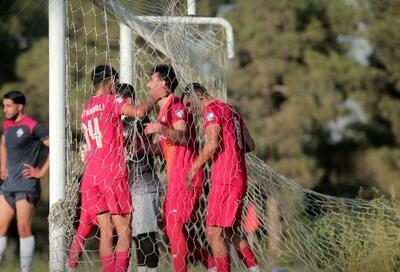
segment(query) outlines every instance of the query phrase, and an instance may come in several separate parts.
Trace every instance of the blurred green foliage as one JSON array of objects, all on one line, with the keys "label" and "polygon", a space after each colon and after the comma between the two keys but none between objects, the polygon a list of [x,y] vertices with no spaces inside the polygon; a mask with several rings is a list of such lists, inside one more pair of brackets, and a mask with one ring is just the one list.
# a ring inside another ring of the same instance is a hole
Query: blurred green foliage
[{"label": "blurred green foliage", "polygon": [[[400,67],[398,62],[400,51],[398,44],[400,40],[398,29],[400,22],[396,13],[400,12],[400,1],[352,1],[304,0],[300,1],[262,0],[249,1],[235,0],[233,10],[224,14],[233,25],[235,32],[237,59],[230,72],[229,96],[245,117],[248,125],[256,140],[258,155],[265,159],[274,169],[309,188],[325,193],[344,196],[355,196],[360,186],[368,187],[375,186],[385,193],[392,191],[400,192],[400,121]],[[366,198],[371,194],[367,188]]]}]

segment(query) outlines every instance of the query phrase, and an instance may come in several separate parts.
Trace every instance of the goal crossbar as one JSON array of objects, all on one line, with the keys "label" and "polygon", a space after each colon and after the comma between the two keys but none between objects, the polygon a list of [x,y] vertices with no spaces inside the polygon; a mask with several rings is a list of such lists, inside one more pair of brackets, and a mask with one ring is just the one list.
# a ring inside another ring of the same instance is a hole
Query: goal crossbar
[{"label": "goal crossbar", "polygon": [[[221,26],[224,30],[226,34],[227,54],[228,58],[231,59],[235,57],[234,46],[234,38],[232,25],[225,19],[221,17],[209,17],[187,16],[146,16],[134,15],[128,12],[121,6],[111,1],[107,1],[110,8],[111,6],[113,10],[119,14],[124,14],[124,17],[120,18],[126,20],[125,24],[129,25],[129,21],[141,23],[152,23],[163,24],[163,22],[168,23],[184,24],[203,25],[217,25]],[[99,5],[99,0],[92,0],[95,4]]]}]

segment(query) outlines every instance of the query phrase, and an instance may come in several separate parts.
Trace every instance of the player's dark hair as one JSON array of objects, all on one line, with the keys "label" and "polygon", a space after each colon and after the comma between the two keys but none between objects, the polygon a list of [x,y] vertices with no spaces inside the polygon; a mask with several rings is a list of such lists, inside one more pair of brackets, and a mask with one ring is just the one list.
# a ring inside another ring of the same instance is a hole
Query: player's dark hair
[{"label": "player's dark hair", "polygon": [[183,102],[184,98],[189,96],[189,93],[183,92],[180,97],[180,102],[184,103]]},{"label": "player's dark hair", "polygon": [[118,74],[117,72],[112,66],[108,65],[99,65],[92,71],[91,76],[92,81],[95,86],[104,81],[111,79],[115,81],[118,80]]},{"label": "player's dark hair", "polygon": [[178,85],[178,83],[179,83],[174,70],[172,66],[168,65],[156,65],[151,72],[151,74],[159,73],[158,74],[160,80],[164,80],[166,83],[170,91],[173,93]]},{"label": "player's dark hair", "polygon": [[123,98],[123,99],[130,98],[134,100],[135,98],[135,91],[132,85],[125,83],[121,83],[116,85],[116,94]]},{"label": "player's dark hair", "polygon": [[25,105],[26,101],[25,95],[22,92],[15,90],[8,92],[5,95],[4,93],[3,99],[8,99],[12,100],[15,104],[18,104]]},{"label": "player's dark hair", "polygon": [[188,95],[193,94],[193,92],[195,92],[203,95],[208,93],[207,89],[205,87],[198,83],[190,83],[185,87],[184,92],[184,93]]}]

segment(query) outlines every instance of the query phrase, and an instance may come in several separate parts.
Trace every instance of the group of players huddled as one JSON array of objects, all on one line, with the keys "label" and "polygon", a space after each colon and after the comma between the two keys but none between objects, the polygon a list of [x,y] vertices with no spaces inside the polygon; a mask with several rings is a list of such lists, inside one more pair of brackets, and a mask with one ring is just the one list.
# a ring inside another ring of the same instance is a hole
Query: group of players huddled
[{"label": "group of players huddled", "polygon": [[[247,188],[245,153],[254,150],[254,142],[241,117],[232,106],[211,96],[200,83],[191,83],[186,86],[181,97],[174,95],[178,80],[172,67],[168,65],[157,65],[152,69],[147,87],[149,92],[147,101],[136,106],[134,87],[125,83],[119,83],[118,74],[110,65],[99,65],[91,72],[91,80],[95,89],[95,95],[86,103],[81,114],[82,131],[85,138],[82,155],[86,167],[80,185],[81,203],[79,225],[69,247],[67,270],[73,271],[77,267],[84,248],[85,241],[96,225],[100,231],[99,254],[104,272],[128,271],[132,236],[136,249],[137,271],[159,271],[159,256],[157,240],[160,192],[162,187],[154,171],[154,156],[162,154],[165,164],[167,183],[162,214],[163,228],[168,239],[175,272],[186,272],[189,257],[203,264],[208,271],[230,271],[229,247],[225,242],[230,241],[249,271],[260,271],[256,259],[245,238],[240,235],[240,229],[243,203]],[[5,234],[16,210],[18,219],[18,207],[26,203],[31,209],[38,198],[37,180],[48,170],[48,160],[41,168],[37,168],[37,154],[41,141],[48,146],[48,131],[39,123],[23,114],[24,99],[21,103],[15,93],[3,98],[6,113],[7,103],[15,105],[15,109],[3,126],[1,172],[3,182],[0,192],[0,261],[5,249]],[[205,182],[204,165],[211,161],[210,190],[207,196],[206,219],[206,235],[211,251],[203,247],[195,233],[188,230],[188,224],[195,221],[196,213],[199,208]],[[203,147],[199,147],[194,120],[195,114],[201,114],[205,139]],[[21,246],[31,251],[25,254],[32,256],[34,243],[30,230],[22,235]],[[29,146],[31,159],[22,164],[17,160],[25,160],[27,155],[18,148],[18,144]],[[147,116],[155,107],[157,103],[159,107],[157,122],[151,122]],[[29,272],[32,257],[24,265]],[[32,188],[25,189],[27,182]],[[21,251],[21,268],[23,256]]]}]

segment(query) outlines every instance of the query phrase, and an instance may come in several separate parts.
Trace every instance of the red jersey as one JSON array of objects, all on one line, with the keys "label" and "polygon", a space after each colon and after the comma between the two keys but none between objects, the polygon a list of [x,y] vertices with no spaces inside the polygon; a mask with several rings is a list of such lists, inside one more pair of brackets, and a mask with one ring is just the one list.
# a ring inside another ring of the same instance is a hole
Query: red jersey
[{"label": "red jersey", "polygon": [[121,120],[122,110],[124,106],[127,102],[118,96],[112,95],[101,95],[92,97],[90,101],[85,106],[81,115],[81,121],[83,130],[88,147],[88,151],[86,155],[86,168],[85,175],[95,176],[97,181],[102,181],[109,178],[115,179],[127,176],[127,172],[124,154],[123,120]]},{"label": "red jersey", "polygon": [[231,105],[219,100],[214,100],[204,108],[202,116],[204,127],[205,128],[213,124],[217,124],[221,127],[220,135],[221,139],[219,145],[219,147],[212,157],[211,180],[211,184],[226,184],[238,186],[242,186],[246,184],[247,178],[245,159],[244,125],[242,118]]},{"label": "red jersey", "polygon": [[[196,130],[193,121],[193,117],[187,110],[183,103],[181,103],[178,97],[174,95],[168,98],[165,104],[161,109],[158,117],[161,124],[172,129],[174,123],[182,120],[186,122],[190,135],[188,144],[179,144],[173,143],[166,137],[160,134],[160,143],[166,164],[168,179],[168,186],[179,188],[186,186],[186,176],[191,166],[198,155],[198,149],[196,145]],[[193,187],[202,187],[203,183],[203,173],[201,169],[193,179],[192,184]]]}]

